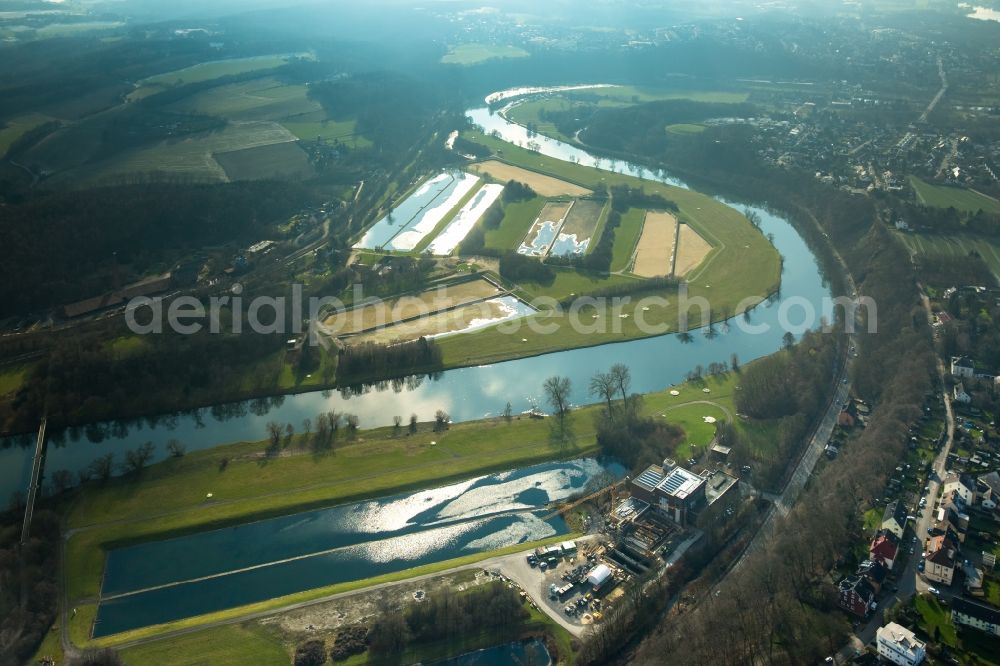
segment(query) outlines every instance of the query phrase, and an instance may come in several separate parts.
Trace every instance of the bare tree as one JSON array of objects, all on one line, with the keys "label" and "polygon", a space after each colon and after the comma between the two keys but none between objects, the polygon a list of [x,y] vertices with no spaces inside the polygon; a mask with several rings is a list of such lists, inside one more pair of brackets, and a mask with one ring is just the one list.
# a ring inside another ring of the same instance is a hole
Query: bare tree
[{"label": "bare tree", "polygon": [[435,431],[447,430],[450,419],[450,416],[443,410],[438,409],[435,414]]},{"label": "bare tree", "polygon": [[271,421],[266,424],[266,427],[269,441],[268,450],[271,452],[277,451],[280,446],[283,429],[279,423]]},{"label": "bare tree", "polygon": [[141,471],[149,462],[153,456],[155,448],[152,442],[147,442],[136,449],[130,450],[126,452],[125,457],[124,468],[126,472],[135,474]]},{"label": "bare tree", "polygon": [[571,388],[570,380],[566,377],[553,376],[545,380],[543,387],[548,401],[553,408],[557,416],[562,420],[568,410],[569,406],[568,400]]},{"label": "bare tree", "polygon": [[508,422],[512,420],[512,404],[508,401],[506,405],[502,415],[504,419]]},{"label": "bare tree", "polygon": [[183,457],[187,451],[185,447],[178,439],[169,439],[166,445],[166,448],[169,454],[173,457]]},{"label": "bare tree", "polygon": [[393,418],[393,431],[394,435],[398,435],[401,429],[402,417],[396,414]]},{"label": "bare tree", "polygon": [[614,421],[612,402],[614,396],[617,389],[617,383],[615,377],[610,373],[606,373],[598,372],[591,379],[589,388],[591,396],[602,398],[606,401],[609,418]]},{"label": "bare tree", "polygon": [[628,394],[631,384],[631,375],[628,366],[619,363],[611,366],[609,374],[622,397],[623,403],[627,403]]},{"label": "bare tree", "polygon": [[104,482],[110,478],[113,472],[114,467],[113,458],[113,453],[108,453],[93,461],[88,468],[93,476]]},{"label": "bare tree", "polygon": [[410,415],[409,428],[409,433],[414,435],[417,431],[418,425],[418,416],[414,413]]}]

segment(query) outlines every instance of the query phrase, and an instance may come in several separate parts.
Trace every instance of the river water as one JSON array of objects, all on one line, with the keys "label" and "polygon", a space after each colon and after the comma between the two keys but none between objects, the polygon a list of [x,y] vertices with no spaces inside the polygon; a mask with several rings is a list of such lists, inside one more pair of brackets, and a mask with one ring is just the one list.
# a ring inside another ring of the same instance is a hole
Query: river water
[{"label": "river water", "polygon": [[[781,349],[785,315],[795,323],[803,306],[829,318],[829,290],[816,259],[801,236],[787,220],[763,208],[722,201],[742,210],[747,208],[759,214],[762,232],[769,234],[784,260],[780,296],[759,306],[731,326],[716,326],[712,337],[695,330],[689,339],[669,335],[552,353],[536,357],[445,371],[435,377],[385,383],[358,393],[350,391],[318,391],[203,409],[134,424],[92,428],[50,439],[45,467],[49,474],[60,469],[79,471],[103,454],[112,451],[120,464],[126,450],[150,441],[156,446],[156,460],[166,457],[166,442],[177,438],[191,451],[239,441],[264,439],[266,422],[275,421],[301,426],[302,421],[333,409],[358,415],[361,428],[389,425],[397,414],[406,420],[411,413],[429,421],[439,408],[447,412],[455,423],[500,414],[509,400],[516,413],[543,404],[542,385],[547,377],[557,374],[571,378],[571,403],[584,404],[594,401],[587,391],[591,375],[618,362],[631,368],[633,391],[652,392],[681,381],[695,365],[728,360],[734,352],[744,363]],[[613,162],[546,136],[529,136],[526,130],[484,107],[467,111],[473,122],[515,144],[533,142],[544,155],[682,187],[685,183],[660,172],[619,160]],[[31,450],[15,446],[0,451],[0,498],[25,489],[30,472]],[[748,324],[763,330],[748,331]]]},{"label": "river water", "polygon": [[591,479],[608,474],[620,479],[625,471],[620,465],[589,459],[547,463],[475,478],[432,489],[263,520],[227,528],[112,550],[108,556],[94,636],[101,636],[291,594],[296,592],[361,579],[567,533],[568,529],[561,516],[545,516],[544,506],[584,490]]}]

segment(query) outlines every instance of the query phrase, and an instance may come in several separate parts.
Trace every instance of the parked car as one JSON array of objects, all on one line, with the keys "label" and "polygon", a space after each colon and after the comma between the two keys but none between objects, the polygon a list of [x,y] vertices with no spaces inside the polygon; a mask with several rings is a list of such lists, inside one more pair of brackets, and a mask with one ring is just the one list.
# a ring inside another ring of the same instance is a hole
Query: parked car
[{"label": "parked car", "polygon": [[939,595],[940,591],[936,588],[932,586],[928,588],[928,592],[934,595]]}]

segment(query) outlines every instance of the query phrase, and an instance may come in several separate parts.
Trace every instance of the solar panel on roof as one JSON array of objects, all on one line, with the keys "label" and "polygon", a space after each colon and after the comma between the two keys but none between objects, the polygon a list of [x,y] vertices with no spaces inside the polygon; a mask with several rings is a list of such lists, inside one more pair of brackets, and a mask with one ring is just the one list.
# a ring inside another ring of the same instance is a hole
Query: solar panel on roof
[{"label": "solar panel on roof", "polygon": [[661,475],[654,471],[647,469],[637,477],[636,481],[641,484],[650,486],[651,487],[655,487],[662,479]]}]

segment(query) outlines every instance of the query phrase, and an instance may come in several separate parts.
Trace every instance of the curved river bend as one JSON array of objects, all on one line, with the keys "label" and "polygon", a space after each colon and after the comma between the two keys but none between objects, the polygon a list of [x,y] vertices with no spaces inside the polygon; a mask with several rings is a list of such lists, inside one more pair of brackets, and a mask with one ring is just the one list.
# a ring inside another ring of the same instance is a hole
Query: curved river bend
[{"label": "curved river bend", "polygon": [[[556,373],[570,378],[572,385],[571,401],[576,405],[592,402],[587,390],[592,373],[619,362],[630,366],[634,392],[652,392],[681,381],[693,366],[728,360],[734,352],[743,363],[780,350],[785,329],[779,323],[781,314],[796,323],[802,306],[829,317],[829,291],[816,260],[806,243],[787,220],[759,207],[739,205],[759,213],[763,233],[769,234],[784,260],[780,296],[753,309],[744,321],[767,330],[749,334],[742,325],[717,326],[714,338],[694,330],[690,342],[671,335],[559,352],[501,363],[445,371],[433,380],[398,382],[391,387],[372,388],[360,396],[334,391],[319,391],[285,396],[270,408],[251,409],[264,401],[197,410],[193,413],[172,416],[152,426],[140,422],[96,443],[78,436],[77,441],[50,439],[45,465],[49,473],[63,468],[74,472],[86,468],[94,459],[111,451],[121,463],[125,451],[149,441],[156,445],[157,460],[166,457],[166,442],[176,438],[194,451],[237,441],[264,439],[267,421],[289,422],[297,426],[305,419],[333,409],[358,415],[362,428],[391,425],[393,416],[415,414],[427,421],[441,408],[457,422],[499,414],[509,400],[516,413],[543,403],[542,382]],[[683,182],[639,165],[597,157],[584,150],[544,136],[528,136],[527,130],[484,108],[470,109],[467,116],[487,131],[517,145],[532,142],[543,155],[682,187]],[[31,450],[15,446],[0,451],[0,498],[25,489],[30,472]]]}]

